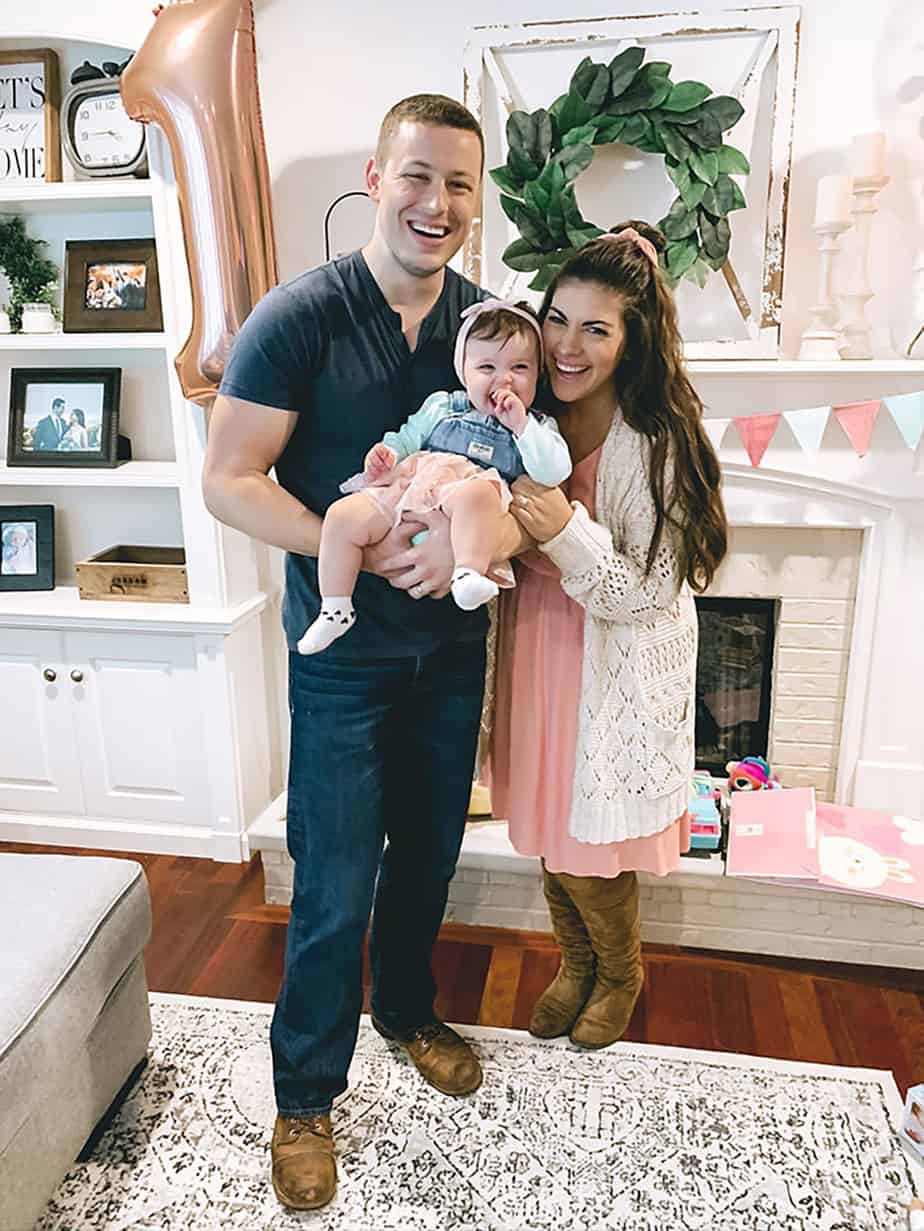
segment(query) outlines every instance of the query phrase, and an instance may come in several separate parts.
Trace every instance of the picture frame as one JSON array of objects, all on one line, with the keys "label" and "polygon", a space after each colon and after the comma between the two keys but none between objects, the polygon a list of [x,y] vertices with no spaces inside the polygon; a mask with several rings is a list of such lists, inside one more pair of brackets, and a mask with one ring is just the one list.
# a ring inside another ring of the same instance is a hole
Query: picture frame
[{"label": "picture frame", "polygon": [[[512,299],[539,295],[524,288],[533,275],[510,271],[501,254],[519,233],[500,205],[500,192],[488,174],[507,158],[506,123],[513,112],[552,107],[586,57],[605,65],[631,47],[643,48],[650,63],[668,62],[674,80],[701,80],[717,95],[731,96],[740,102],[744,113],[729,133],[730,143],[745,154],[751,169],[740,185],[747,204],[732,215],[731,246],[725,265],[700,288],[684,281],[676,288],[675,297],[686,359],[773,359],[780,345],[788,193],[791,165],[800,24],[799,6],[783,5],[691,14],[678,10],[648,15],[477,27],[470,30],[464,53],[464,101],[483,127],[486,149],[483,199],[464,249],[463,272],[472,280]],[[627,218],[639,218],[654,223],[666,214],[677,192],[667,173],[663,156],[614,141],[595,147],[593,163],[576,184],[576,199],[585,219],[604,230]]]},{"label": "picture frame", "polygon": [[121,368],[25,368],[11,370],[6,466],[103,467],[114,467],[119,464],[118,451]]},{"label": "picture frame", "polygon": [[36,505],[0,505],[0,592],[51,590],[55,588],[55,575],[54,506],[49,504]]},{"label": "picture frame", "polygon": [[0,131],[0,185],[27,182],[61,182],[60,105],[60,76],[57,54],[50,48],[0,50],[0,108],[5,122]]},{"label": "picture frame", "polygon": [[161,332],[163,324],[155,242],[153,238],[109,240],[68,240],[65,244],[65,279],[63,305],[63,332]]}]

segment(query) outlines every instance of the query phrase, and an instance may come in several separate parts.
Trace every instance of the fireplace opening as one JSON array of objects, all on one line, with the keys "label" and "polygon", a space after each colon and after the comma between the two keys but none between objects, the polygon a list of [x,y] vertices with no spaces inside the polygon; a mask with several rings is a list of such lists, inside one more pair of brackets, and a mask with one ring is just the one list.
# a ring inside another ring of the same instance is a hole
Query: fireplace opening
[{"label": "fireplace opening", "polygon": [[726,762],[750,755],[768,756],[771,703],[771,688],[776,616],[776,599],[696,597],[699,626],[699,646],[697,667],[695,736],[696,767],[724,777]]}]

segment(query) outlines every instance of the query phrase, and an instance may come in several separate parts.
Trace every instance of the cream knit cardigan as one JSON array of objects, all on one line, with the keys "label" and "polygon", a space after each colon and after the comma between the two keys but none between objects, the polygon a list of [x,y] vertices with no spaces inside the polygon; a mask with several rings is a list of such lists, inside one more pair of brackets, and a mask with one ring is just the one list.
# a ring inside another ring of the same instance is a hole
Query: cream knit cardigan
[{"label": "cream knit cardigan", "polygon": [[692,593],[686,583],[678,585],[678,561],[670,529],[666,525],[648,577],[644,568],[655,522],[655,510],[647,479],[649,441],[617,416],[604,442],[596,476],[595,521],[578,501],[568,525],[540,548],[560,570],[562,588],[586,610],[577,746],[568,832],[579,841],[598,844],[649,836],[666,828],[687,809],[695,753],[694,710],[698,625]]}]

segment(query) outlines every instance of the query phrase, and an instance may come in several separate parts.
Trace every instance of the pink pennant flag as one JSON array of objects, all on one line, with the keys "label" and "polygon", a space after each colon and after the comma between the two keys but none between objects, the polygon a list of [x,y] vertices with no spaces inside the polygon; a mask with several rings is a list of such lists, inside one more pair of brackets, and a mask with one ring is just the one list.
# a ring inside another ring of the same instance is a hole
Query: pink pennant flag
[{"label": "pink pennant flag", "polygon": [[868,450],[872,433],[881,405],[879,400],[859,402],[832,407],[833,412],[858,456],[863,457]]},{"label": "pink pennant flag", "polygon": [[753,467],[758,467],[782,417],[780,413],[736,417],[734,420],[737,430]]}]

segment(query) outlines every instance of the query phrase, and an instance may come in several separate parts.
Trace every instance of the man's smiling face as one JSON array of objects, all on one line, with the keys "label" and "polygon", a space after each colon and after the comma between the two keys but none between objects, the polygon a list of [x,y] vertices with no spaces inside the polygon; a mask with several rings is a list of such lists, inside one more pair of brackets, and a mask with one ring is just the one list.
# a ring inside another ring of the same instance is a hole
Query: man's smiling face
[{"label": "man's smiling face", "polygon": [[476,208],[482,162],[481,147],[477,134],[461,129],[404,121],[384,152],[384,167],[376,157],[367,166],[367,185],[371,197],[377,202],[376,236],[383,244],[396,264],[406,273],[416,277],[428,277],[441,270],[462,246]]}]

